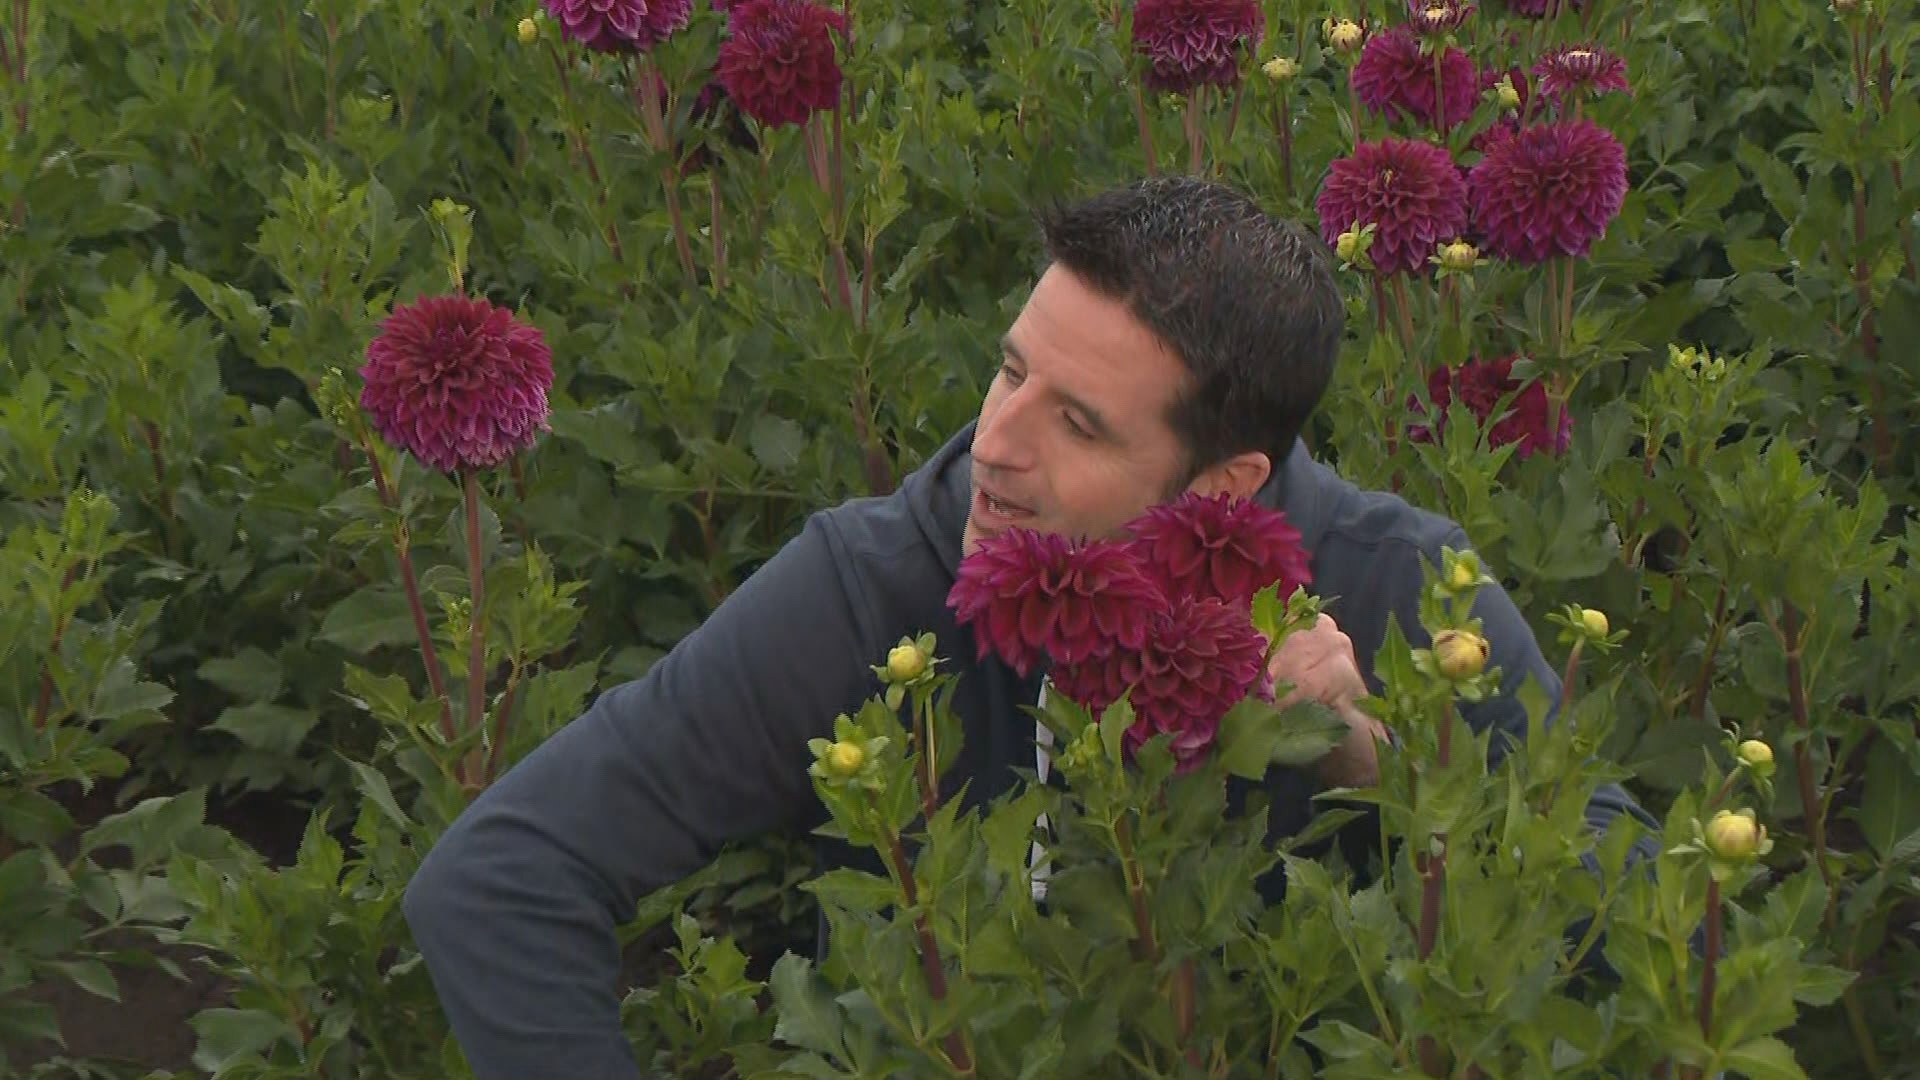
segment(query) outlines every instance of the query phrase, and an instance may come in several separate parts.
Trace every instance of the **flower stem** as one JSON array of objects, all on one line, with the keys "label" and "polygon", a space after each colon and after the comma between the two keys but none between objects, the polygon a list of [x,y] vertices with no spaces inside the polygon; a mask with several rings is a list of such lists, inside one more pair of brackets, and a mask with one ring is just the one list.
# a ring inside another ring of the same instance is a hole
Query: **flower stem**
[{"label": "flower stem", "polygon": [[1561,693],[1559,703],[1558,716],[1561,722],[1566,722],[1569,715],[1574,694],[1574,682],[1584,642],[1576,640],[1571,649],[1563,671]]},{"label": "flower stem", "polygon": [[726,246],[724,238],[722,197],[718,177],[709,175],[708,182],[710,201],[711,279],[714,290],[719,291],[726,289]]},{"label": "flower stem", "polygon": [[[403,515],[396,523],[394,537],[397,565],[430,689],[440,706],[440,725],[443,738],[450,743],[458,736],[441,666],[433,642],[410,553],[410,532]],[[397,494],[386,478],[377,456],[363,434],[357,436],[359,447],[368,463],[378,498],[387,509],[398,514],[400,509]]]},{"label": "flower stem", "polygon": [[1200,99],[1199,89],[1195,88],[1188,91],[1185,97],[1185,103],[1182,113],[1182,122],[1188,146],[1188,173],[1192,175],[1200,174],[1203,155],[1203,138],[1199,119]]},{"label": "flower stem", "polygon": [[1698,1015],[1703,1038],[1711,1040],[1713,1007],[1717,980],[1717,964],[1722,944],[1722,905],[1719,881],[1710,875],[1707,888],[1706,909],[1706,938],[1699,992]]},{"label": "flower stem", "polygon": [[518,657],[516,657],[509,673],[507,682],[495,711],[485,769],[481,779],[488,783],[497,777],[509,728],[509,720],[522,672]]},{"label": "flower stem", "polygon": [[[1422,889],[1417,937],[1417,954],[1420,961],[1427,962],[1436,947],[1442,911],[1448,843],[1446,832],[1435,832],[1428,851],[1415,853],[1415,865],[1422,878]],[[1422,1070],[1435,1077],[1446,1075],[1445,1059],[1434,1037],[1422,1035],[1417,1041],[1416,1048]],[[1436,764],[1441,770],[1449,767],[1453,706],[1450,701],[1442,706],[1437,741]]]},{"label": "flower stem", "polygon": [[[640,110],[643,128],[653,149],[664,156],[672,150],[666,126],[665,103],[656,89],[653,76],[656,69],[647,63],[633,67],[633,83]],[[685,275],[690,282],[697,280],[690,242],[684,221],[680,202],[678,165],[669,159],[660,166],[660,178],[666,202],[677,255]]]},{"label": "flower stem", "polygon": [[[478,469],[462,469],[462,479],[468,578],[471,606],[469,628],[469,651],[467,669],[467,706],[465,722],[469,731],[476,731],[484,724],[485,686],[486,681],[485,656],[484,578],[481,554]],[[480,762],[477,746],[470,763],[476,772]]]},{"label": "flower stem", "polygon": [[[52,669],[53,660],[60,650],[68,620],[64,612],[58,615],[51,635],[37,690],[32,723],[35,731],[43,730],[50,714],[54,684]],[[78,575],[82,564],[76,560],[63,573],[58,595],[63,597]]]},{"label": "flower stem", "polygon": [[1703,720],[1711,685],[1714,661],[1725,634],[1725,612],[1727,601],[1727,588],[1723,581],[1719,587],[1707,640],[1702,657],[1700,671],[1693,686],[1689,706],[1690,714],[1695,721]]},{"label": "flower stem", "polygon": [[1149,911],[1144,876],[1133,847],[1131,817],[1123,813],[1113,830],[1116,847],[1121,859],[1122,869],[1134,919],[1136,936],[1133,945],[1135,957],[1145,963],[1156,964],[1160,958],[1160,950],[1155,936]]},{"label": "flower stem", "polygon": [[1145,111],[1144,96],[1139,86],[1136,82],[1131,88],[1138,135],[1143,154],[1145,171],[1149,176],[1158,172],[1148,119]]},{"label": "flower stem", "polygon": [[[1808,739],[1802,738],[1794,746],[1798,787],[1813,849],[1813,858],[1829,893],[1825,919],[1830,926],[1834,910],[1834,885],[1826,857],[1824,809],[1818,798],[1811,757],[1807,747]],[[1803,630],[1801,612],[1790,602],[1785,605],[1781,623],[1782,644],[1785,652],[1787,689],[1793,723],[1805,734],[1812,734],[1802,666]]]},{"label": "flower stem", "polygon": [[[922,970],[931,998],[943,1001],[947,995],[946,977],[936,942],[924,913],[916,911],[913,916],[916,934],[919,939]],[[900,888],[905,905],[910,909],[918,908],[917,885],[899,834],[887,825],[881,824],[880,829],[888,861]],[[944,1038],[946,1055],[955,1069],[963,1074],[971,1074],[974,1070],[970,1039],[965,1029],[951,1032]],[[868,792],[868,806],[877,816],[880,810]]]},{"label": "flower stem", "polygon": [[1291,103],[1289,90],[1282,93],[1275,121],[1280,153],[1283,190],[1285,197],[1290,201],[1294,195],[1293,164],[1293,151],[1291,133]]},{"label": "flower stem", "polygon": [[[1856,301],[1860,310],[1858,343],[1867,366],[1868,403],[1871,420],[1870,450],[1876,470],[1884,474],[1892,467],[1894,454],[1894,422],[1888,414],[1880,367],[1880,354],[1871,284],[1872,270],[1867,257],[1868,223],[1865,169],[1857,164],[1852,170],[1852,214],[1856,246],[1852,272]],[[1855,86],[1855,107],[1858,111],[1862,138],[1870,127],[1868,79],[1870,45],[1859,28],[1855,27],[1848,32]]]},{"label": "flower stem", "polygon": [[1390,276],[1391,294],[1397,326],[1405,356],[1409,361],[1416,357],[1416,335],[1411,307],[1411,301],[1407,288],[1405,274],[1396,273]]}]

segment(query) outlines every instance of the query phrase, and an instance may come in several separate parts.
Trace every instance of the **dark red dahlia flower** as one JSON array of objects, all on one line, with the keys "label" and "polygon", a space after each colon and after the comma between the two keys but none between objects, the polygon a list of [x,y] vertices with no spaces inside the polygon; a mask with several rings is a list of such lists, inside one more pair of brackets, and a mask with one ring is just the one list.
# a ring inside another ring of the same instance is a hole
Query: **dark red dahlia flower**
[{"label": "dark red dahlia flower", "polygon": [[1140,649],[1119,649],[1081,663],[1060,665],[1050,676],[1057,691],[1096,714],[1130,692],[1135,719],[1124,740],[1130,752],[1157,734],[1172,734],[1171,749],[1183,769],[1193,767],[1213,744],[1221,717],[1263,683],[1266,641],[1243,610],[1212,598],[1176,604],[1153,619],[1145,644]]},{"label": "dark red dahlia flower", "polygon": [[816,112],[827,111],[836,105],[843,77],[835,52],[834,31],[847,31],[844,13],[811,0],[736,0],[727,10],[728,31],[718,50],[715,71],[719,82],[743,112],[766,125],[801,124]]},{"label": "dark red dahlia flower", "polygon": [[1444,148],[1426,141],[1388,137],[1377,142],[1360,142],[1352,155],[1332,161],[1315,203],[1323,238],[1331,247],[1343,231],[1368,224],[1377,226],[1368,255],[1381,275],[1422,270],[1438,244],[1459,237],[1467,225],[1466,187],[1459,170]]},{"label": "dark red dahlia flower", "polygon": [[1126,544],[1102,540],[1076,543],[1060,535],[1013,528],[983,542],[963,562],[947,599],[961,624],[973,624],[979,657],[993,651],[1023,676],[1045,660],[1058,664],[1078,663],[1118,648],[1137,649],[1143,645],[1152,615],[1166,606],[1162,595]]},{"label": "dark red dahlia flower", "polygon": [[1283,515],[1247,499],[1234,499],[1224,493],[1210,498],[1189,491],[1174,501],[1150,508],[1127,526],[1149,575],[1156,580],[1171,603],[1194,599],[1217,599],[1236,606],[1248,604],[1260,590],[1278,581],[1282,599],[1311,580],[1308,555],[1301,545],[1302,535]]},{"label": "dark red dahlia flower", "polygon": [[688,24],[692,0],[543,0],[545,8],[559,23],[565,35],[593,49],[609,52],[631,52],[649,49]]},{"label": "dark red dahlia flower", "polygon": [[1136,0],[1132,20],[1132,40],[1135,51],[1150,61],[1143,82],[1151,89],[1182,93],[1205,84],[1231,86],[1238,82],[1243,53],[1258,44],[1264,34],[1264,19],[1257,0]]},{"label": "dark red dahlia flower", "polygon": [[538,431],[547,430],[548,394],[553,378],[550,350],[539,330],[483,299],[446,294],[396,306],[367,347],[360,403],[375,429],[389,443],[441,471],[490,468],[533,442]]},{"label": "dark red dahlia flower", "polygon": [[[1428,394],[1434,410],[1427,423],[1408,426],[1408,437],[1415,442],[1429,441],[1444,432],[1445,413],[1455,399],[1468,407],[1483,425],[1493,421],[1485,436],[1490,447],[1518,444],[1514,455],[1522,459],[1536,452],[1560,453],[1568,449],[1573,421],[1570,412],[1563,409],[1557,431],[1548,429],[1549,404],[1545,384],[1535,379],[1523,384],[1510,373],[1516,356],[1510,355],[1490,360],[1473,359],[1457,368],[1441,367],[1428,374]],[[1409,405],[1418,411],[1418,400],[1409,398]],[[1503,408],[1500,403],[1512,395]]]},{"label": "dark red dahlia flower", "polygon": [[1612,132],[1584,118],[1527,126],[1489,146],[1484,157],[1468,172],[1467,189],[1475,234],[1481,239],[1483,250],[1510,260],[1537,263],[1559,255],[1583,256],[1621,208],[1627,188],[1626,154]]},{"label": "dark red dahlia flower", "polygon": [[1597,46],[1598,45],[1562,46],[1550,49],[1537,60],[1531,70],[1539,80],[1539,91],[1544,97],[1564,103],[1565,96],[1571,93],[1584,93],[1588,98],[1611,92],[1631,93],[1625,62],[1622,58]]},{"label": "dark red dahlia flower", "polygon": [[1475,12],[1476,5],[1470,0],[1409,0],[1409,25],[1418,33],[1424,36],[1442,36],[1458,28]]},{"label": "dark red dahlia flower", "polygon": [[[1475,108],[1479,83],[1472,61],[1458,47],[1446,47],[1440,56],[1438,95],[1434,58],[1422,51],[1418,37],[1406,26],[1393,26],[1369,38],[1350,74],[1356,98],[1371,112],[1390,117],[1396,114],[1437,127],[1449,128],[1468,119]],[[1436,96],[1443,102],[1444,124],[1436,115]]]}]

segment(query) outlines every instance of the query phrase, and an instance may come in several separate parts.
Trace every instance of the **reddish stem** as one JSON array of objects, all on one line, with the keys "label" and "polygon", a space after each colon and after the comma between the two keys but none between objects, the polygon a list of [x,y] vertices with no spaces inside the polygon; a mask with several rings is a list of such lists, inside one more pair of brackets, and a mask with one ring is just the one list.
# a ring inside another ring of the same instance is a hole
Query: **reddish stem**
[{"label": "reddish stem", "polygon": [[1709,876],[1707,895],[1705,954],[1699,989],[1699,1021],[1703,1037],[1711,1041],[1713,1008],[1717,981],[1717,961],[1721,953],[1722,919],[1722,908],[1719,881]]},{"label": "reddish stem", "polygon": [[1132,88],[1132,93],[1138,136],[1144,159],[1145,170],[1148,175],[1155,175],[1158,169],[1142,92],[1137,83]]},{"label": "reddish stem", "polygon": [[493,719],[490,743],[483,781],[490,782],[498,775],[507,736],[509,717],[514,704],[517,687],[520,677],[517,662],[511,671]]},{"label": "reddish stem", "polygon": [[[394,536],[398,569],[430,689],[440,705],[440,725],[443,736],[449,743],[455,739],[457,733],[441,667],[433,642],[411,557],[409,532],[404,519],[399,522]],[[368,463],[378,496],[383,505],[392,511],[399,512],[397,492],[390,485],[378,460],[370,445],[362,441],[359,446]]]},{"label": "reddish stem", "polygon": [[[914,925],[920,945],[920,956],[923,973],[930,995],[936,1000],[944,1000],[947,995],[947,982],[937,944],[924,913],[915,912]],[[900,884],[906,906],[911,909],[918,907],[917,886],[900,837],[893,829],[882,826],[882,831],[888,847],[889,858]],[[955,1068],[963,1074],[973,1072],[971,1048],[963,1031],[954,1031],[943,1038],[946,1053]]]},{"label": "reddish stem", "polygon": [[1816,864],[1829,892],[1827,914],[1830,921],[1832,915],[1834,886],[1827,863],[1824,812],[1817,795],[1812,762],[1807,746],[1812,732],[1802,669],[1802,630],[1801,615],[1792,603],[1785,605],[1782,621],[1782,642],[1785,654],[1787,688],[1793,721],[1806,737],[1796,742],[1794,746],[1798,786]]},{"label": "reddish stem", "polygon": [[[59,652],[68,621],[64,613],[56,621],[49,643],[47,658],[43,665],[38,687],[33,716],[33,726],[36,731],[43,729],[50,713],[54,684],[51,670],[53,659]],[[75,562],[64,571],[58,594],[64,596],[77,576],[82,564]]]},{"label": "reddish stem", "polygon": [[[468,732],[479,730],[484,721],[486,671],[484,666],[486,625],[484,601],[484,578],[481,555],[478,470],[469,468],[462,470],[462,478],[468,577],[471,602],[469,626],[469,651],[467,669],[467,707],[465,721]],[[479,763],[477,746],[470,761],[469,780]]]}]

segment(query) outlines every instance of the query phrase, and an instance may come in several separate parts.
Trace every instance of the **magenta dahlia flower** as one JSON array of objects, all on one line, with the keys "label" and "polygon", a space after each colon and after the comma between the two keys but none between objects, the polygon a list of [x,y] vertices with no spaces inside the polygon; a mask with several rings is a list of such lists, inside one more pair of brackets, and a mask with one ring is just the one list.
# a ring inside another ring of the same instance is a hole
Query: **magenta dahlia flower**
[{"label": "magenta dahlia flower", "polygon": [[1060,535],[1013,528],[983,542],[963,562],[947,599],[961,624],[973,624],[979,656],[995,653],[1023,676],[1045,661],[1061,664],[1079,663],[1117,648],[1138,649],[1144,644],[1152,616],[1166,605],[1164,598],[1134,555],[1123,543],[1101,540],[1076,543]]},{"label": "magenta dahlia flower", "polygon": [[[1548,430],[1549,404],[1545,384],[1535,379],[1523,384],[1511,372],[1515,357],[1510,355],[1490,360],[1473,359],[1456,368],[1441,366],[1428,375],[1428,394],[1434,410],[1427,423],[1408,426],[1408,437],[1415,442],[1427,442],[1444,432],[1445,413],[1456,398],[1485,425],[1492,421],[1485,435],[1491,447],[1519,444],[1514,455],[1522,459],[1536,452],[1561,453],[1569,446],[1573,421],[1569,410],[1562,410],[1557,430]],[[1418,411],[1418,400],[1409,398],[1409,405]],[[1501,412],[1495,415],[1504,398],[1509,400]]]},{"label": "magenta dahlia flower", "polygon": [[1135,550],[1170,602],[1177,604],[1190,599],[1216,599],[1239,607],[1248,604],[1257,592],[1277,582],[1282,599],[1311,580],[1308,555],[1301,545],[1302,534],[1282,514],[1248,499],[1236,499],[1224,493],[1210,498],[1189,491],[1174,501],[1150,508],[1127,526]]},{"label": "magenta dahlia flower", "polygon": [[1231,86],[1238,82],[1243,53],[1258,44],[1264,34],[1264,19],[1257,0],[1136,0],[1132,20],[1133,49],[1150,62],[1143,80],[1148,87],[1161,91],[1184,92],[1205,84]]},{"label": "magenta dahlia flower", "polygon": [[835,49],[834,30],[844,34],[847,28],[845,14],[813,0],[736,0],[727,9],[728,32],[719,47],[715,68],[718,81],[743,112],[769,127],[803,123],[813,114],[835,107],[843,79]]},{"label": "magenta dahlia flower", "polygon": [[444,294],[396,306],[367,347],[360,403],[375,429],[389,443],[442,471],[490,468],[532,443],[538,432],[548,428],[548,392],[553,380],[551,353],[540,330],[483,299]]},{"label": "magenta dahlia flower", "polygon": [[1409,25],[1418,33],[1424,36],[1441,36],[1451,32],[1463,24],[1475,12],[1476,6],[1471,0],[1409,0]]},{"label": "magenta dahlia flower", "polygon": [[1584,93],[1588,98],[1611,92],[1631,93],[1625,60],[1596,45],[1590,45],[1562,46],[1549,49],[1536,61],[1531,70],[1539,81],[1539,92],[1547,98],[1562,102],[1569,93]]},{"label": "magenta dahlia flower", "polygon": [[1377,226],[1368,256],[1382,275],[1423,270],[1438,244],[1459,237],[1467,223],[1466,185],[1457,167],[1444,148],[1427,141],[1390,137],[1357,145],[1352,155],[1332,161],[1316,201],[1323,239],[1331,246],[1345,230],[1370,224]]},{"label": "magenta dahlia flower", "polygon": [[[1449,46],[1441,52],[1437,93],[1434,57],[1423,52],[1418,37],[1406,26],[1393,26],[1369,38],[1351,72],[1352,87],[1358,100],[1370,111],[1391,118],[1395,113],[1432,126],[1449,128],[1470,118],[1476,104],[1479,82],[1473,64],[1460,48]],[[1441,115],[1436,115],[1436,98],[1440,101]]]},{"label": "magenta dahlia flower", "polygon": [[1473,225],[1484,251],[1515,261],[1537,263],[1559,255],[1583,256],[1621,208],[1628,187],[1625,149],[1610,131],[1584,118],[1523,127],[1509,137],[1495,141],[1466,177]]},{"label": "magenta dahlia flower", "polygon": [[590,48],[607,52],[645,51],[689,24],[691,0],[543,0],[545,8],[559,23],[564,34]]},{"label": "magenta dahlia flower", "polygon": [[1131,752],[1157,734],[1171,734],[1171,749],[1182,769],[1194,767],[1213,744],[1221,717],[1263,683],[1266,641],[1242,609],[1210,598],[1175,605],[1158,613],[1141,648],[1115,650],[1080,663],[1059,665],[1049,676],[1058,692],[1096,714],[1129,693],[1135,717],[1123,741]]}]

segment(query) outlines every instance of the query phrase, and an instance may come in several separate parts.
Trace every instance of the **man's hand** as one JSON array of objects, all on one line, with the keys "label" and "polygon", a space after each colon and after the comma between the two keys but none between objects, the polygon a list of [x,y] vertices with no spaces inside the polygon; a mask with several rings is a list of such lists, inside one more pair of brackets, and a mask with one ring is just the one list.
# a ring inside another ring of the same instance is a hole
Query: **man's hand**
[{"label": "man's hand", "polygon": [[1333,708],[1349,725],[1346,738],[1317,763],[1318,777],[1328,787],[1370,786],[1378,781],[1378,760],[1374,740],[1386,741],[1389,735],[1382,723],[1356,706],[1356,699],[1370,692],[1360,672],[1351,640],[1328,614],[1321,614],[1312,628],[1296,631],[1284,639],[1269,663],[1268,674],[1276,681],[1291,684],[1291,689],[1278,701],[1282,707],[1304,699],[1317,700]]}]

